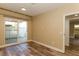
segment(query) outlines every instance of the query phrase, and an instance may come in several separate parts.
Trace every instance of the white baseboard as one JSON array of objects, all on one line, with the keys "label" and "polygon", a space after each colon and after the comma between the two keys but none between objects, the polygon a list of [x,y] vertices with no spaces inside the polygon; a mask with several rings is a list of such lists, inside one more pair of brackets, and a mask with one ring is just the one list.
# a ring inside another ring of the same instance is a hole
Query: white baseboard
[{"label": "white baseboard", "polygon": [[11,44],[7,44],[0,46],[0,48],[8,47],[9,46],[19,44],[17,43],[13,43]]},{"label": "white baseboard", "polygon": [[[15,43],[7,44],[0,46],[0,48],[2,48],[10,46],[20,44],[25,43],[27,42],[18,42],[20,43]],[[30,40],[26,41],[28,42],[32,41]]]},{"label": "white baseboard", "polygon": [[[47,47],[51,49],[53,49],[60,52],[64,53],[64,51],[54,47],[47,45],[43,43],[38,42],[33,40],[28,40],[27,42],[31,42],[32,41],[36,43]],[[22,43],[11,43],[13,44],[8,44],[0,46],[0,48],[2,48],[13,45],[20,44]],[[21,42],[24,43],[25,43],[25,42]]]},{"label": "white baseboard", "polygon": [[51,49],[53,49],[60,52],[64,53],[64,51],[54,47],[47,45],[43,43],[37,42],[38,41],[30,40],[38,44],[42,45]]},{"label": "white baseboard", "polygon": [[30,42],[34,40],[32,40],[27,40],[27,42]]}]

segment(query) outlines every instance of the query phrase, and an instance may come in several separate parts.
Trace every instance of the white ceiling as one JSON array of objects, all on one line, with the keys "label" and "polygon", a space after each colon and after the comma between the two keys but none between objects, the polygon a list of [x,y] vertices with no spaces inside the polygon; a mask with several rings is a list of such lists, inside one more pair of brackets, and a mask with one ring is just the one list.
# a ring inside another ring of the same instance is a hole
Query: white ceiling
[{"label": "white ceiling", "polygon": [[[47,11],[52,10],[59,7],[65,5],[61,3],[0,3],[0,7],[3,8],[13,11],[21,13],[26,15],[33,16],[43,13]],[[21,8],[26,8],[26,11],[22,11]]]}]

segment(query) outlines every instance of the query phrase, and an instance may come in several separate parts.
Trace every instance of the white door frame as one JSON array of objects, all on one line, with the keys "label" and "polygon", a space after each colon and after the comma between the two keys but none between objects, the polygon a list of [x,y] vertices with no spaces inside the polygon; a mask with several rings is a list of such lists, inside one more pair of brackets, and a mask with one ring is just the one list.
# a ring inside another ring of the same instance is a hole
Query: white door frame
[{"label": "white door frame", "polygon": [[63,17],[63,52],[65,52],[65,21],[66,23],[65,19],[66,21],[66,16],[68,16],[74,14],[79,14],[79,11],[75,12],[73,12],[65,14]]}]

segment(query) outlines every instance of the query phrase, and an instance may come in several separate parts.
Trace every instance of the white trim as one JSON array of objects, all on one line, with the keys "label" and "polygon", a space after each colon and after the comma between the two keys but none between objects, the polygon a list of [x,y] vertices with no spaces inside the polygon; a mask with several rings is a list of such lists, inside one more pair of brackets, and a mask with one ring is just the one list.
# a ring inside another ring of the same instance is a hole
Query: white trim
[{"label": "white trim", "polygon": [[64,51],[55,47],[47,45],[43,43],[32,40],[30,40],[36,43],[44,46],[57,51],[64,53]]},{"label": "white trim", "polygon": [[32,42],[34,40],[27,40],[27,42]]},{"label": "white trim", "polygon": [[[66,16],[71,15],[70,13],[66,14],[63,16],[63,49],[65,53],[65,47],[70,45],[68,44],[70,43],[66,44],[65,40],[66,38],[65,37],[66,33],[65,35],[66,27],[65,29],[66,23]],[[73,13],[72,12],[72,14],[73,14]]]},{"label": "white trim", "polygon": [[63,17],[63,50],[65,53],[65,14]]},{"label": "white trim", "polygon": [[79,14],[79,11],[75,12],[73,12],[65,14],[65,16],[68,16],[74,14]]},{"label": "white trim", "polygon": [[13,43],[11,44],[1,45],[0,48],[2,48],[14,45],[18,44],[20,43]]},{"label": "white trim", "polygon": [[[64,25],[63,25],[64,27],[63,27],[63,30],[64,32],[63,33],[64,33],[64,35],[63,34],[64,38],[63,39],[64,39],[64,43],[63,42],[64,46],[69,46],[69,23],[70,22],[69,19],[66,19],[66,16],[64,16],[65,18],[64,18],[64,22],[63,23]],[[68,33],[66,33],[66,30],[68,31]],[[68,26],[68,30],[66,28]],[[67,42],[66,42],[67,39]],[[68,35],[68,36],[67,36]],[[66,38],[67,37],[67,38]],[[64,44],[65,43],[65,44]],[[65,48],[64,49],[65,49]]]}]

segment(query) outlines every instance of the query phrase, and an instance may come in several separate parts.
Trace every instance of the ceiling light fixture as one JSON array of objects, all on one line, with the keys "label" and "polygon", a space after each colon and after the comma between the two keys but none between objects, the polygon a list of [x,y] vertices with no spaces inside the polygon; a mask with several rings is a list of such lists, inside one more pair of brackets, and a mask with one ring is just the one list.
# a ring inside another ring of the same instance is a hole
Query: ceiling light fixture
[{"label": "ceiling light fixture", "polygon": [[73,15],[76,16],[78,16],[78,14]]},{"label": "ceiling light fixture", "polygon": [[21,9],[22,11],[26,11],[26,9],[24,8]]}]

